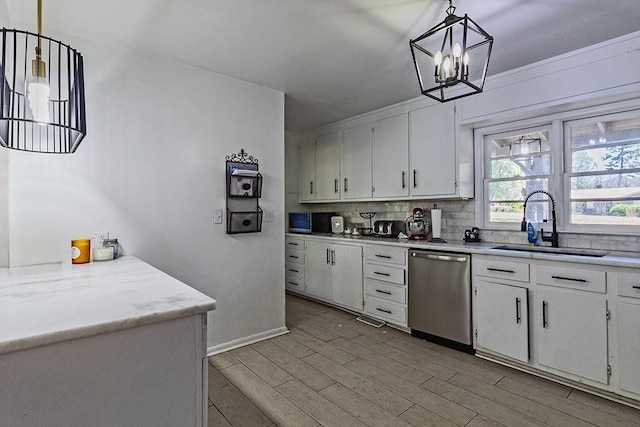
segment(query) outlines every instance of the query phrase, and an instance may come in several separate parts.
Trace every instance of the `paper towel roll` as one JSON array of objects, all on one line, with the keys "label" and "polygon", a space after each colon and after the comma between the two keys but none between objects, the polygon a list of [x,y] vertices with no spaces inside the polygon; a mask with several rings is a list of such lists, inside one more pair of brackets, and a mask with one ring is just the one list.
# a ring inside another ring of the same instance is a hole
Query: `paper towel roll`
[{"label": "paper towel roll", "polygon": [[439,209],[435,209],[435,208],[431,210],[431,216],[432,234],[432,238],[436,239],[437,238],[441,238],[441,215],[442,211]]}]

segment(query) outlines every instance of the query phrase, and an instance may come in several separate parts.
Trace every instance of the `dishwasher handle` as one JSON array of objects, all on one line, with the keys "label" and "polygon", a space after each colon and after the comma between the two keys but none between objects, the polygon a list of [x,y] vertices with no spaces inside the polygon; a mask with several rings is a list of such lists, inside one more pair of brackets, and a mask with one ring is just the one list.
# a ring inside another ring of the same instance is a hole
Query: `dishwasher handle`
[{"label": "dishwasher handle", "polygon": [[456,256],[441,255],[429,254],[423,254],[416,252],[412,252],[411,255],[413,257],[418,257],[441,261],[458,262],[465,262],[469,259],[465,256],[460,256],[462,257]]}]

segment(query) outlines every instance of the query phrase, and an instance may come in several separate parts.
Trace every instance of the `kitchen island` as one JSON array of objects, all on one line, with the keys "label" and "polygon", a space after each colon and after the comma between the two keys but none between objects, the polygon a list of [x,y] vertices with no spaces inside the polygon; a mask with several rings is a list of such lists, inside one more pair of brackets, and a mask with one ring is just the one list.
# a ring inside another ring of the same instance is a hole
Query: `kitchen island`
[{"label": "kitchen island", "polygon": [[0,425],[205,425],[207,401],[206,312],[215,308],[214,300],[134,257],[124,257],[117,260],[79,265],[43,265],[0,270]]}]

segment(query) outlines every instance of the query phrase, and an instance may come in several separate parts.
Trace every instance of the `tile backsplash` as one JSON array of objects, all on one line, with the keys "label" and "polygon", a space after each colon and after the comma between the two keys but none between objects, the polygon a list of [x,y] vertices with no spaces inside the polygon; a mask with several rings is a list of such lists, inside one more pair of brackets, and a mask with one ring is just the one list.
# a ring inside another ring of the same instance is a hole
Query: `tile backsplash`
[{"label": "tile backsplash", "polygon": [[[405,221],[411,214],[414,207],[421,207],[425,212],[425,219],[430,220],[429,211],[435,203],[442,212],[442,218],[446,225],[442,230],[442,237],[448,241],[463,240],[465,230],[475,226],[475,200],[415,200],[411,201],[375,202],[346,202],[322,204],[305,204],[302,209],[314,212],[335,212],[345,218],[345,223],[352,226],[358,224],[368,227],[369,221],[360,217],[359,212],[377,212],[371,223],[377,220],[400,220]],[[561,232],[559,236],[560,247],[623,251],[640,251],[640,236],[588,234],[582,233],[567,233]],[[499,231],[480,229],[480,236],[483,242],[490,242],[510,244],[527,244],[527,233],[516,231]]]}]

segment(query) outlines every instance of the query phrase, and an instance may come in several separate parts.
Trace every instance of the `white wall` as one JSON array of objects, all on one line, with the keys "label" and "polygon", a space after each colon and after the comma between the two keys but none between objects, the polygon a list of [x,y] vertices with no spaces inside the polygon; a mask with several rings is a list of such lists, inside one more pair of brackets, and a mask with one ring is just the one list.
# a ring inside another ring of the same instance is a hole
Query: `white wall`
[{"label": "white wall", "polygon": [[[9,235],[8,202],[8,155],[7,150],[0,148],[0,268],[9,266]],[[0,0],[0,25],[4,26],[8,26],[8,14],[5,0]]]},{"label": "white wall", "polygon": [[[134,255],[216,299],[219,306],[209,317],[208,342],[210,349],[221,349],[284,330],[284,94],[248,83],[137,53],[65,35],[52,34],[82,52],[85,60],[88,134],[76,154],[64,156],[11,152],[9,182],[10,266],[69,261],[70,239],[90,237],[97,231],[108,231],[120,241],[126,253]],[[225,208],[225,156],[239,152],[241,147],[258,159],[264,179],[262,207],[274,210],[276,222],[263,223],[263,232],[243,235],[226,235],[224,225],[213,224],[213,210]]]}]

